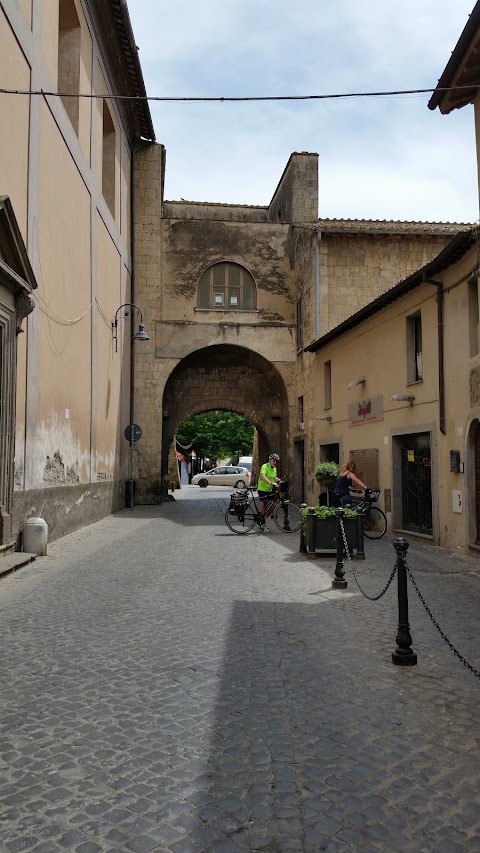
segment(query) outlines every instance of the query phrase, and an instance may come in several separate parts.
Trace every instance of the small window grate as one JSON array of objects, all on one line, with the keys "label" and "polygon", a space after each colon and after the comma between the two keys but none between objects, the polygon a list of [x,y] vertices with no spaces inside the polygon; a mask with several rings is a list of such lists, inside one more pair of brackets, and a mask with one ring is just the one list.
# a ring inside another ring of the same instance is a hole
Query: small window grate
[{"label": "small window grate", "polygon": [[360,480],[373,490],[377,490],[381,487],[379,485],[378,462],[378,449],[362,449],[350,451],[349,458],[356,463],[356,474]]}]

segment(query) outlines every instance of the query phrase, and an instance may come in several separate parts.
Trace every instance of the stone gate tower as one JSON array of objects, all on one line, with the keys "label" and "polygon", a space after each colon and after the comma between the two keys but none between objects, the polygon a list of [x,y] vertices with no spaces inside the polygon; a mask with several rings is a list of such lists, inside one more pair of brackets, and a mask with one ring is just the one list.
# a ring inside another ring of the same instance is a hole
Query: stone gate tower
[{"label": "stone gate tower", "polygon": [[170,202],[163,199],[165,149],[155,143],[136,155],[134,220],[135,224],[135,303],[141,307],[151,340],[135,350],[135,418],[144,432],[138,446],[138,503],[151,503],[161,500],[168,490],[168,452],[177,429],[188,416],[212,409],[227,409],[248,417],[258,430],[260,458],[275,450],[282,455],[282,472],[294,482],[292,442],[292,425],[296,420],[296,382],[298,273],[294,272],[297,234],[313,242],[318,214],[318,155],[307,153],[292,153],[269,207],[187,202]]}]

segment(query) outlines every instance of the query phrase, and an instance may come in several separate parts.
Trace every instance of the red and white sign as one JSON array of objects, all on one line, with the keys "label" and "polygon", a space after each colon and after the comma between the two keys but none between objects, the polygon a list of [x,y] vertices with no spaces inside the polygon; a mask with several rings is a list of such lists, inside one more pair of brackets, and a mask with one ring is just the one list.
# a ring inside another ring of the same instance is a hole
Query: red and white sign
[{"label": "red and white sign", "polygon": [[350,426],[357,426],[376,421],[383,420],[384,415],[383,402],[383,396],[378,395],[356,403],[349,404],[348,409],[348,418]]}]

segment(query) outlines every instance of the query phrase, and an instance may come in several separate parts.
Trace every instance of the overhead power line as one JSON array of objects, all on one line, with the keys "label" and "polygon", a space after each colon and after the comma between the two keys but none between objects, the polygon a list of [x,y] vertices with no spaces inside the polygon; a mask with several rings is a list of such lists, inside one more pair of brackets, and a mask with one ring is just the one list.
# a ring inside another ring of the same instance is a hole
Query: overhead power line
[{"label": "overhead power line", "polygon": [[0,88],[0,94],[43,96],[52,96],[64,98],[80,98],[125,101],[148,102],[221,102],[298,101],[377,97],[392,97],[396,96],[428,94],[436,92],[462,91],[480,88],[480,83],[457,86],[385,91],[336,93],[312,95],[284,95],[262,96],[214,96],[201,97],[191,96],[137,96],[109,94],[75,93],[65,93],[42,90],[28,90]]}]

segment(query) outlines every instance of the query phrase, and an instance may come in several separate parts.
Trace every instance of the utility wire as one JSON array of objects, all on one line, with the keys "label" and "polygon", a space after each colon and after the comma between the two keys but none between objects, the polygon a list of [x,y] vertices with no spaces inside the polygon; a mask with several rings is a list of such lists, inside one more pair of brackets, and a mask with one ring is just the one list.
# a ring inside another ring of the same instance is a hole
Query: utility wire
[{"label": "utility wire", "polygon": [[436,92],[461,91],[478,89],[480,85],[480,83],[457,86],[404,90],[368,92],[357,92],[315,95],[246,96],[190,97],[150,96],[107,95],[80,93],[65,93],[42,90],[25,90],[0,88],[0,94],[43,96],[52,96],[64,98],[83,98],[122,101],[151,102],[217,102],[290,101],[338,99],[376,97],[388,97],[425,94]]}]

